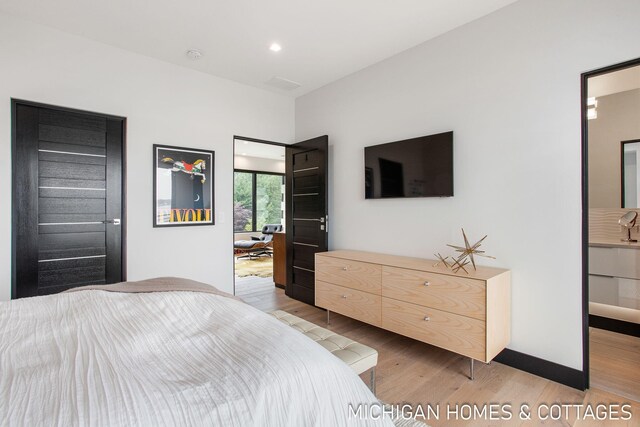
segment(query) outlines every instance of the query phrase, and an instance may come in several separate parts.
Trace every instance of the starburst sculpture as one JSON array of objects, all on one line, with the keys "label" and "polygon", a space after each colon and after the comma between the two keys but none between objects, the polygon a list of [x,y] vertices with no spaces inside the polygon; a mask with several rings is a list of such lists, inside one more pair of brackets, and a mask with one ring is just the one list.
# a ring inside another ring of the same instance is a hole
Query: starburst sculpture
[{"label": "starburst sculpture", "polygon": [[472,245],[470,243],[463,228],[462,232],[464,240],[464,247],[449,244],[447,245],[461,254],[455,259],[454,259],[451,267],[454,272],[458,272],[461,269],[468,273],[465,267],[470,261],[475,271],[477,269],[474,256],[479,256],[494,259],[496,258],[485,254],[485,251],[479,250],[479,248],[484,240],[486,239],[487,235]]},{"label": "starburst sculpture", "polygon": [[456,273],[461,269],[466,273],[468,274],[468,270],[464,267],[469,264],[469,260],[464,256],[462,256],[457,259],[454,260],[451,266],[452,271]]},{"label": "starburst sculpture", "polygon": [[451,266],[447,260],[449,259],[449,256],[443,256],[439,253],[436,253],[435,256],[438,260],[439,261],[434,264],[434,267],[436,267],[440,265],[442,263],[446,268],[450,268]]}]

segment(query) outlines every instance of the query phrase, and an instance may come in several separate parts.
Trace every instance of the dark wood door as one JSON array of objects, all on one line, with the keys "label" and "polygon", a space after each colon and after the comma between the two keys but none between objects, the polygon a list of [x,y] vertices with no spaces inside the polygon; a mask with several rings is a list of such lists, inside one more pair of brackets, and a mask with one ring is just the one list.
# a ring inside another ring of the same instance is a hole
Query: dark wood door
[{"label": "dark wood door", "polygon": [[328,245],[328,204],[327,200],[328,136],[322,136],[285,147],[286,149],[286,192],[287,284],[285,292],[288,296],[309,304],[315,304],[315,253],[327,251]]},{"label": "dark wood door", "polygon": [[13,175],[13,269],[12,298],[18,298],[55,293],[74,287],[92,284],[116,283],[123,280],[123,198],[123,166],[124,119],[120,118],[60,109],[18,101],[13,101],[13,151],[12,155]]}]

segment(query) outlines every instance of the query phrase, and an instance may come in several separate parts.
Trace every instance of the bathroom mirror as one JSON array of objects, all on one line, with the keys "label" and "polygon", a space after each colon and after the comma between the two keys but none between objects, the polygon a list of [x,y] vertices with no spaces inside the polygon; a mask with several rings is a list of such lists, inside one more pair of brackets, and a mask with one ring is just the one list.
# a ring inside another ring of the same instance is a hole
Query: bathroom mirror
[{"label": "bathroom mirror", "polygon": [[640,114],[640,65],[617,71],[594,76],[588,79],[587,96],[584,107],[587,112],[587,128],[588,196],[589,208],[606,209],[631,209],[640,208],[640,130],[638,126]]},{"label": "bathroom mirror", "polygon": [[640,165],[638,164],[640,160],[640,140],[621,141],[621,184],[622,208],[639,208],[640,174]]}]

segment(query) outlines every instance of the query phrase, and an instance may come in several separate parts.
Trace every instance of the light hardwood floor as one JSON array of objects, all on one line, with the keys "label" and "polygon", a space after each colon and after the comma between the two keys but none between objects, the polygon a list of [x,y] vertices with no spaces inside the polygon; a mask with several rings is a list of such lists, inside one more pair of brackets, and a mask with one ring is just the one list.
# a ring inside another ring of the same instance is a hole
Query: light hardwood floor
[{"label": "light hardwood floor", "polygon": [[[468,360],[462,356],[332,313],[329,329],[377,349],[379,353],[377,372],[377,397],[388,403],[440,406],[440,419],[430,419],[425,422],[432,426],[485,426],[493,425],[526,426],[549,425],[580,426],[640,426],[640,339],[592,329],[591,336],[592,385],[588,391],[583,392],[495,362],[488,365],[476,363],[475,381],[468,380]],[[264,311],[280,309],[327,328],[325,311],[288,298],[281,289],[275,288],[271,280],[252,277],[236,280],[236,295],[252,306]],[[568,416],[556,421],[538,419],[536,413],[541,404],[630,404],[633,415],[630,421],[597,421],[577,419],[574,409]],[[447,407],[465,403],[480,405],[494,403],[511,405],[513,418],[507,421],[465,420],[447,417]],[[531,420],[520,420],[519,409],[523,403],[534,409]],[[362,380],[369,381],[365,372]]]},{"label": "light hardwood floor", "polygon": [[591,383],[592,387],[612,392],[636,401],[640,401],[640,339],[621,334],[594,328],[590,328],[590,347]]}]

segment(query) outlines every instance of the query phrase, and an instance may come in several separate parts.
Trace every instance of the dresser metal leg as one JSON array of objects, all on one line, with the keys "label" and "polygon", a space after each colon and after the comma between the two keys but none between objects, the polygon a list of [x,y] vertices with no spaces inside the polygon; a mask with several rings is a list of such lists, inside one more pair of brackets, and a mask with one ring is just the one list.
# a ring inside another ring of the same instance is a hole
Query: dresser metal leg
[{"label": "dresser metal leg", "polygon": [[375,396],[376,393],[376,380],[375,375],[376,367],[374,366],[375,367],[371,368],[370,377],[370,389]]},{"label": "dresser metal leg", "polygon": [[472,358],[470,358],[470,377],[469,375],[470,380],[474,380],[474,359]]},{"label": "dresser metal leg", "polygon": [[327,325],[331,324],[330,323],[330,310],[327,310]]}]

